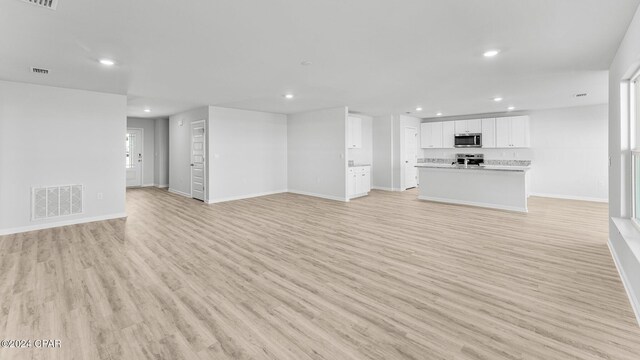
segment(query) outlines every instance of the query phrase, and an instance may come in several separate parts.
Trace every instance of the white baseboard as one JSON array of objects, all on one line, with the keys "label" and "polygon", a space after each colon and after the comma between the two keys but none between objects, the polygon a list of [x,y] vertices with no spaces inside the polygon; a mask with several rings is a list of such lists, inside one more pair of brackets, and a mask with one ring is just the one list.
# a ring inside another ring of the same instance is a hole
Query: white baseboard
[{"label": "white baseboard", "polygon": [[151,187],[155,186],[155,184],[151,183],[149,184],[144,184],[140,187]]},{"label": "white baseboard", "polygon": [[167,190],[171,193],[182,196],[190,198],[192,197],[191,194],[186,193],[170,188]]},{"label": "white baseboard", "polygon": [[237,196],[221,198],[222,199],[213,199],[206,202],[209,204],[220,203],[224,202],[240,200],[245,199],[258,197],[277,194],[283,193],[287,192],[286,188],[285,190],[281,190],[266,192],[257,193]]},{"label": "white baseboard", "polygon": [[0,235],[7,235],[26,232],[46,229],[79,224],[86,223],[109,220],[128,217],[126,213],[119,213],[113,214],[84,218],[80,218],[56,222],[43,223],[39,224],[21,227],[4,229],[0,229]]},{"label": "white baseboard", "polygon": [[421,195],[417,197],[421,200],[431,201],[445,203],[461,205],[473,206],[487,208],[511,211],[527,213],[529,209],[519,207],[502,205],[481,203],[460,200],[448,199],[435,197],[423,196]]},{"label": "white baseboard", "polygon": [[585,197],[581,196],[563,195],[558,194],[536,193],[529,193],[528,196],[530,196],[552,198],[571,200],[585,201],[596,202],[608,203],[608,199],[606,198]]},{"label": "white baseboard", "polygon": [[287,192],[300,195],[303,195],[315,197],[331,200],[344,202],[348,202],[348,199],[335,196],[329,195],[320,194],[297,190],[295,190],[289,189]]},{"label": "white baseboard", "polygon": [[629,281],[621,265],[618,257],[611,243],[611,239],[608,239],[607,244],[610,252],[614,261],[615,266],[622,281],[624,289],[625,289],[638,323],[640,326],[640,303],[636,297],[633,292]]},{"label": "white baseboard", "polygon": [[153,186],[157,187],[158,188],[169,188],[169,184],[154,184]]},{"label": "white baseboard", "polygon": [[398,189],[386,187],[372,186],[371,189],[375,190],[392,191],[401,191]]}]

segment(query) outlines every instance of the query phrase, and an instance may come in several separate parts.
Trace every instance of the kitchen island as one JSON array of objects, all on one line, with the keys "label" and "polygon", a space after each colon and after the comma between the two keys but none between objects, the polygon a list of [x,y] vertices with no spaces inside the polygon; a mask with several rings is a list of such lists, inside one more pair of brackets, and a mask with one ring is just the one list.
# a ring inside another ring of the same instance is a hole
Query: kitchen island
[{"label": "kitchen island", "polygon": [[421,163],[416,166],[419,174],[419,199],[423,200],[475,206],[522,212],[528,212],[527,203],[528,192],[527,177],[528,166],[478,166],[452,165],[436,163]]}]

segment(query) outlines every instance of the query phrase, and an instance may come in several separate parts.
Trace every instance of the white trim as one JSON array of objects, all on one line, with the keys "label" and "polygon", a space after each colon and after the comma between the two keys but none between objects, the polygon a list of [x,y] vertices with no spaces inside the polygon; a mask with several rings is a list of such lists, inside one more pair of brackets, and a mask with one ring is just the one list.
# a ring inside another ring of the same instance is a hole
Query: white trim
[{"label": "white trim", "polygon": [[[203,171],[203,187],[204,197],[203,202],[207,203],[209,198],[208,179],[208,161],[209,156],[208,151],[208,134],[207,123],[204,118],[203,120],[192,121],[190,124],[190,144],[189,163],[192,164],[193,158],[193,133],[194,125],[201,123],[204,129],[203,136],[204,147],[203,152],[204,152],[203,157],[204,168]],[[193,166],[189,166],[190,186],[190,192],[189,197],[193,198]]]},{"label": "white trim", "polygon": [[116,214],[112,214],[92,217],[75,219],[63,221],[55,222],[44,223],[40,224],[21,227],[4,229],[0,229],[0,235],[7,235],[26,232],[72,225],[101,221],[102,221],[128,217],[126,213],[118,213]]},{"label": "white trim", "polygon": [[571,200],[585,201],[594,202],[608,203],[608,199],[606,198],[585,197],[583,196],[563,195],[557,194],[535,193],[529,193],[528,196],[540,197],[551,198]]},{"label": "white trim", "polygon": [[374,190],[391,191],[398,191],[392,188],[386,187],[372,186],[371,189]]},{"label": "white trim", "polygon": [[180,191],[170,188],[169,187],[168,192],[178,195],[186,197],[191,198],[191,194],[190,194]]},{"label": "white trim", "polygon": [[258,197],[271,195],[285,193],[287,192],[286,188],[285,190],[281,190],[266,192],[257,193],[237,196],[228,197],[219,199],[213,199],[206,202],[206,203],[210,204],[226,202],[239,200]]},{"label": "white trim", "polygon": [[630,283],[621,265],[618,257],[614,249],[610,239],[608,239],[607,244],[610,252],[614,261],[615,266],[621,279],[626,293],[628,297],[635,315],[638,323],[640,326],[640,303],[636,297],[631,289]]},{"label": "white trim", "polygon": [[169,188],[169,184],[154,184],[151,186],[154,186],[158,188]]},{"label": "white trim", "polygon": [[434,197],[419,195],[418,199],[422,200],[453,204],[462,205],[473,206],[493,209],[513,211],[526,213],[528,210],[526,207],[524,208],[519,207],[490,204],[459,200],[450,199]]},{"label": "white trim", "polygon": [[347,198],[345,198],[329,195],[320,194],[303,191],[289,189],[287,192],[295,194],[309,196],[321,198],[331,200],[344,202],[348,202],[350,200]]},{"label": "white trim", "polygon": [[149,184],[144,184],[140,187],[151,187],[155,186],[155,184],[151,183]]}]

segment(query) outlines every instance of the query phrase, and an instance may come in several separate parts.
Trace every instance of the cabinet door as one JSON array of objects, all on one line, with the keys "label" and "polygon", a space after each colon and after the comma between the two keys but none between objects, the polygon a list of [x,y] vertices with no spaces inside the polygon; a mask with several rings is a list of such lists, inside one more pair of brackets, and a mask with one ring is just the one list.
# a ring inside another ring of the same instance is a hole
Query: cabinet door
[{"label": "cabinet door", "polygon": [[433,148],[442,148],[443,146],[443,140],[442,136],[443,132],[443,123],[441,122],[434,122],[436,123],[432,123],[431,134],[431,139],[430,144],[431,144]]},{"label": "cabinet door", "polygon": [[367,193],[370,192],[371,188],[371,179],[370,168],[366,168],[364,172],[361,175],[362,183],[362,187],[363,193]]},{"label": "cabinet door", "polygon": [[482,129],[482,120],[480,119],[473,119],[471,120],[466,120],[467,126],[466,130],[470,133],[481,133]]},{"label": "cabinet door", "polygon": [[457,134],[461,134],[466,133],[468,132],[467,127],[467,121],[465,120],[456,120],[458,121],[454,121],[454,126],[456,135]]},{"label": "cabinet door", "polygon": [[482,127],[481,131],[482,135],[482,148],[496,148],[496,119],[491,118],[489,119],[482,119]]},{"label": "cabinet door", "polygon": [[348,175],[348,197],[354,196],[357,192],[357,186],[356,175],[352,170]]},{"label": "cabinet door", "polygon": [[442,125],[442,147],[445,148],[454,148],[455,142],[455,122],[451,121],[447,121],[449,122],[443,122]]},{"label": "cabinet door", "polygon": [[362,119],[357,117],[353,117],[349,116],[348,119],[348,124],[347,128],[348,134],[347,138],[348,140],[347,148],[362,148]]},{"label": "cabinet door", "polygon": [[529,146],[529,141],[528,120],[529,120],[527,116],[518,116],[511,118],[511,147],[515,147],[524,148]]},{"label": "cabinet door", "polygon": [[421,148],[428,148],[430,147],[431,137],[431,130],[432,126],[431,123],[421,123],[420,130],[420,144]]},{"label": "cabinet door", "polygon": [[496,148],[506,148],[511,147],[511,118],[507,117],[502,118],[496,118]]}]

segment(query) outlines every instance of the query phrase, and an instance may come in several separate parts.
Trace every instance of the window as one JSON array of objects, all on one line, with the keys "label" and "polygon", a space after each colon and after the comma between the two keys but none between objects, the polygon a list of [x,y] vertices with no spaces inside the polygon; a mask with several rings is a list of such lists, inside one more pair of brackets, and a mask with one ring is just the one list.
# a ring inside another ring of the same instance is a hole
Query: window
[{"label": "window", "polygon": [[125,145],[126,153],[125,167],[128,169],[133,168],[132,155],[132,151],[135,147],[136,136],[132,133],[128,133],[127,132]]},{"label": "window", "polygon": [[632,137],[635,140],[631,143],[634,148],[631,153],[632,153],[632,219],[636,226],[640,228],[640,146],[639,148],[640,139],[640,72],[632,80],[629,87],[630,93],[630,114]]}]

